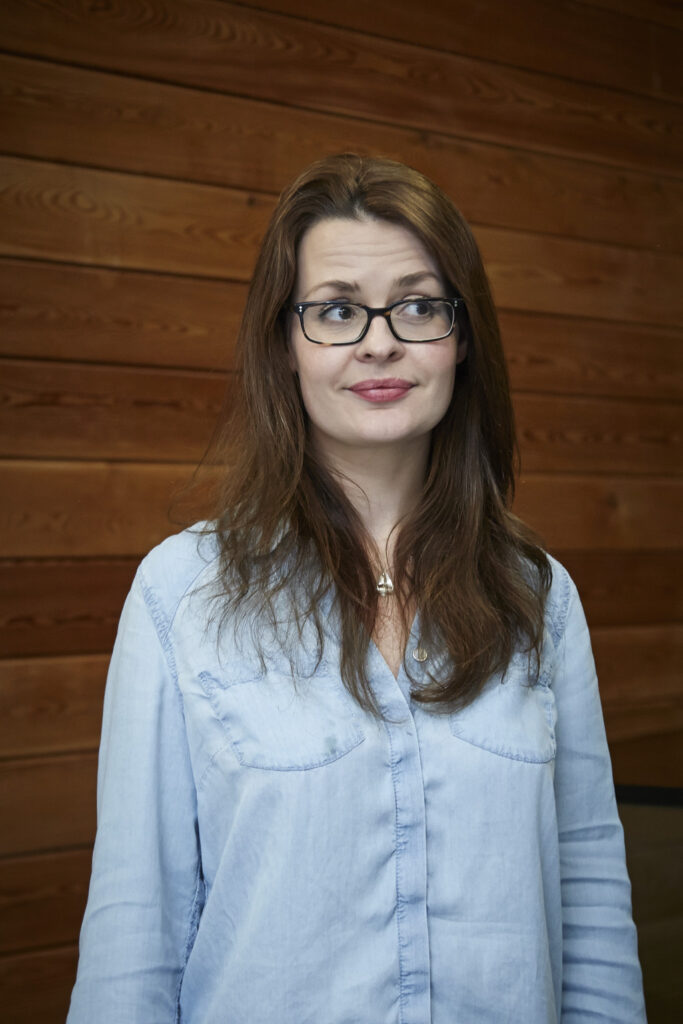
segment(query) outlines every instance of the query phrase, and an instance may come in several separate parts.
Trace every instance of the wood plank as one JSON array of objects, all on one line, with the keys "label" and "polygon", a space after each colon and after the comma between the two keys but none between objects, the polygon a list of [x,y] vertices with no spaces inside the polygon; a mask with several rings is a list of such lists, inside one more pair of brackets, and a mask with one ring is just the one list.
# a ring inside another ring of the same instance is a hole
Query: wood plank
[{"label": "wood plank", "polygon": [[524,393],[513,395],[523,469],[527,472],[583,472],[678,475],[683,474],[683,405],[671,403],[539,395]]},{"label": "wood plank", "polygon": [[607,731],[610,742],[621,742],[641,737],[683,730],[683,677],[680,670],[683,663],[683,626],[679,624],[662,626],[604,628],[593,630],[592,640]]},{"label": "wood plank", "polygon": [[91,867],[91,848],[80,849],[4,859],[2,863],[2,900],[0,904],[0,949],[2,953],[23,951],[53,945],[77,942],[88,891],[88,884]]},{"label": "wood plank", "polygon": [[[205,486],[198,486],[197,496],[180,492],[187,485],[193,467],[171,464],[44,462],[20,459],[0,463],[0,488],[7,497],[0,507],[0,558],[133,556],[142,554],[165,536],[210,513],[210,477]],[[683,517],[683,481],[653,477],[636,478],[541,474],[526,474],[521,478],[515,510],[543,535],[550,550],[665,550],[680,548]]]},{"label": "wood plank", "polygon": [[43,1],[28,6],[20,0],[6,0],[0,11],[0,32],[8,51],[228,92],[286,104],[442,132],[447,124],[450,134],[597,160],[678,175],[682,144],[677,135],[681,109],[675,104],[481,61],[321,25],[212,0],[163,0],[149,0],[142,20],[136,0],[121,0],[103,10],[97,5],[84,7],[76,0],[62,0],[58,6]]},{"label": "wood plank", "polygon": [[516,389],[570,394],[678,400],[683,399],[683,337],[679,332],[631,324],[546,315],[536,315],[502,309],[500,313],[500,323],[512,385]]},{"label": "wood plank", "polygon": [[[208,503],[201,488],[199,496],[185,495],[195,467],[184,464],[159,464],[48,462],[16,460],[0,464],[0,474],[9,497],[0,506],[0,557],[22,558],[27,557],[130,556],[143,554],[165,537],[197,519],[206,517]],[[199,511],[204,504],[204,515]]]},{"label": "wood plank", "polygon": [[602,551],[556,551],[552,552],[571,574],[577,586],[590,627],[609,626],[653,625],[683,621],[683,549],[665,551],[640,551],[636,550]]},{"label": "wood plank", "polygon": [[0,656],[7,657],[100,653],[109,652],[114,642],[118,620],[125,597],[132,583],[139,558],[124,559],[99,559],[72,561],[40,560],[0,560]]},{"label": "wood plank", "polygon": [[[248,279],[273,204],[271,199],[231,190],[4,157],[0,164],[0,211],[4,220],[4,254],[23,256],[223,278]],[[474,226],[498,304],[507,308],[672,326],[683,325],[683,299],[679,285],[683,269],[683,257],[491,228]]]},{"label": "wood plank", "polygon": [[[661,52],[667,35],[672,35],[680,53],[683,48],[681,34],[635,18],[623,17],[623,4],[618,17],[598,7],[579,6],[575,3],[523,0],[512,5],[502,1],[493,5],[474,2],[453,4],[452,0],[430,0],[427,17],[419,5],[396,4],[394,0],[377,0],[370,6],[362,0],[346,0],[342,5],[330,0],[318,0],[314,18],[325,23],[441,50],[577,80],[655,96],[668,94],[662,90],[662,78],[672,77],[680,87],[668,95],[681,97],[680,66],[669,69],[670,54]],[[309,0],[245,0],[247,5],[308,19],[312,16]],[[491,31],[492,16],[497,30]]]},{"label": "wood plank", "polygon": [[0,762],[0,820],[4,821],[0,839],[0,855],[13,855],[62,847],[91,844],[94,839],[96,823],[96,779],[97,753],[81,753],[69,755],[5,761]]},{"label": "wood plank", "polygon": [[679,481],[662,478],[591,477],[576,475],[524,474],[520,480],[514,510],[543,537],[549,549],[616,550],[661,550],[681,547],[681,525],[683,521],[683,489]]},{"label": "wood plank", "polygon": [[103,699],[109,658],[108,654],[61,657],[9,659],[0,661],[0,757],[22,756],[98,749],[99,745]]},{"label": "wood plank", "polygon": [[3,218],[3,250],[6,255],[26,256],[117,267],[171,271],[211,277],[249,279],[257,248],[272,210],[272,199],[233,190],[29,161],[4,158],[0,162],[0,208]]},{"label": "wood plank", "polygon": [[75,458],[99,458],[162,462],[198,461],[207,447],[224,400],[230,403],[235,377],[205,372],[96,366],[72,363],[16,360],[0,360],[0,455]]},{"label": "wood plank", "polygon": [[260,191],[278,193],[303,167],[324,154],[348,151],[387,155],[418,167],[451,194],[467,218],[475,222],[668,251],[681,251],[683,236],[683,181],[479,142],[465,142],[441,133],[398,128],[346,117],[336,117],[233,96],[214,94],[165,84],[9,56],[0,57],[0,88],[4,150],[19,155]]},{"label": "wood plank", "polygon": [[229,367],[234,360],[234,347],[246,293],[245,284],[109,269],[101,269],[22,260],[0,260],[0,354],[43,358],[208,369]]},{"label": "wood plank", "polygon": [[24,953],[0,958],[0,987],[3,993],[3,1018],[6,1024],[60,1024],[65,1020],[69,1005],[71,990],[75,981],[78,953],[77,946],[68,946],[49,950]]},{"label": "wood plank", "polygon": [[679,285],[683,275],[683,259],[678,256],[652,253],[476,226],[475,234],[482,253],[497,305],[501,307],[629,322],[638,322],[672,326],[683,325],[683,293]]}]

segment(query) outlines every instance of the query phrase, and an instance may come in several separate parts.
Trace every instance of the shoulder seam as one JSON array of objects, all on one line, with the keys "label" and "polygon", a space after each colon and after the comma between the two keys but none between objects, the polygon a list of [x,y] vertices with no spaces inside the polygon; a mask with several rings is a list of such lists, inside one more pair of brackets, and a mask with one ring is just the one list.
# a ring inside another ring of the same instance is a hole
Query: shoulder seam
[{"label": "shoulder seam", "polygon": [[568,572],[559,562],[554,561],[553,568],[554,579],[557,580],[559,592],[551,608],[551,635],[556,651],[564,634],[568,617],[568,611],[572,594],[572,582]]}]

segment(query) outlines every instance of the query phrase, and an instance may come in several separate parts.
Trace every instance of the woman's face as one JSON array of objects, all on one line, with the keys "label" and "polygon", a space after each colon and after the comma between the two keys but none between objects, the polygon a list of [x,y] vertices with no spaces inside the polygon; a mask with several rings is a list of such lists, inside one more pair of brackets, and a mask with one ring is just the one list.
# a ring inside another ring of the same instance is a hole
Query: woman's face
[{"label": "woman's face", "polygon": [[[353,450],[391,446],[426,447],[432,429],[444,416],[451,400],[457,363],[465,356],[465,342],[457,342],[457,330],[442,340],[423,343],[404,343],[394,338],[384,317],[374,318],[365,337],[354,346],[324,346],[311,343],[304,337],[298,317],[293,315],[290,332],[290,363],[297,373],[314,443],[323,455],[349,457]],[[358,303],[379,308],[403,299],[426,297],[450,297],[437,265],[418,238],[407,228],[387,221],[366,217],[359,219],[336,218],[318,221],[304,235],[299,246],[294,298],[296,302],[330,300]]]}]

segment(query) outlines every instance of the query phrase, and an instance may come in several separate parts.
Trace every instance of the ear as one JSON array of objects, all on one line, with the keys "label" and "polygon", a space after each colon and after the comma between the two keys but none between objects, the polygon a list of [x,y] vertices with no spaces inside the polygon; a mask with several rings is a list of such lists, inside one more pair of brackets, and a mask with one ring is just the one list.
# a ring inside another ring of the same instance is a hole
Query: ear
[{"label": "ear", "polygon": [[461,363],[466,358],[468,347],[467,336],[461,336],[458,340],[457,344],[456,359],[456,365]]}]

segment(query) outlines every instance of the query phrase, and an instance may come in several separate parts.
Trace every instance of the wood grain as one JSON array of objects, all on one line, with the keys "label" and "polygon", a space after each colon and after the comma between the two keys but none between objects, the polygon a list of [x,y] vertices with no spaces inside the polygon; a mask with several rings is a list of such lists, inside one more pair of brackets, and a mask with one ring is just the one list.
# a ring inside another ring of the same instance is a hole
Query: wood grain
[{"label": "wood grain", "polygon": [[3,219],[3,251],[8,255],[30,256],[116,267],[164,270],[210,277],[247,279],[272,208],[272,200],[235,190],[49,164],[4,157],[0,162],[0,209]]},{"label": "wood grain", "polygon": [[224,400],[229,404],[234,378],[220,374],[192,371],[110,367],[58,362],[7,360],[0,363],[2,373],[0,388],[0,455],[172,462],[199,461],[210,439]]},{"label": "wood grain", "polygon": [[666,551],[606,551],[556,550],[552,552],[571,574],[577,586],[590,627],[652,625],[683,621],[683,548]]},{"label": "wood grain", "polygon": [[[233,190],[8,158],[0,161],[0,212],[4,221],[4,254],[31,257],[222,278],[248,279],[273,204],[271,199]],[[683,325],[683,298],[677,286],[683,270],[683,257],[485,227],[474,226],[498,304],[508,308],[671,326]]]},{"label": "wood grain", "polygon": [[612,744],[649,735],[656,735],[683,730],[683,679],[680,668],[683,663],[683,626],[679,625],[599,629],[593,631],[592,640],[608,737]]},{"label": "wood grain", "polygon": [[641,550],[677,548],[681,546],[681,524],[683,520],[683,488],[677,480],[665,478],[645,478],[566,476],[543,474],[524,474],[521,480],[515,503],[516,512],[540,533],[550,549],[617,550]]},{"label": "wood grain", "polygon": [[[342,5],[330,0],[318,0],[314,19],[330,24],[453,53],[644,94],[681,96],[680,68],[665,43],[671,35],[680,53],[683,43],[680,33],[636,17],[623,17],[624,5],[619,4],[618,17],[598,7],[564,2],[547,3],[542,0],[521,0],[513,5],[502,3],[495,6],[495,31],[491,30],[492,6],[476,2],[454,4],[451,0],[430,0],[427,14],[414,4],[397,4],[391,0],[376,0],[371,6],[360,0],[346,0]],[[308,0],[245,0],[246,5],[307,19],[313,14]],[[678,87],[664,91],[663,82],[672,79]],[[643,10],[641,18],[652,17]]]},{"label": "wood grain", "polygon": [[597,318],[617,321],[649,323],[665,326],[683,326],[683,294],[678,285],[683,276],[683,259],[676,255],[662,255],[633,249],[619,248],[478,226],[475,233],[493,289],[494,299],[500,307]]},{"label": "wood grain", "polygon": [[97,749],[99,744],[104,690],[109,659],[109,654],[56,657],[9,659],[0,661],[0,757],[20,756]]},{"label": "wood grain", "polygon": [[37,261],[0,260],[0,350],[2,354],[55,359],[223,370],[232,364],[237,333],[246,294],[245,285],[184,277],[65,265]]},{"label": "wood grain", "polygon": [[135,0],[83,7],[77,0],[27,5],[20,0],[6,0],[0,11],[0,29],[6,50],[207,88],[278,102],[285,94],[289,105],[442,132],[447,125],[449,134],[591,159],[676,175],[681,162],[680,109],[676,104],[440,52],[308,22],[303,30],[299,20],[209,0],[149,0],[142,12]]},{"label": "wood grain", "polygon": [[205,492],[201,489],[198,497],[186,496],[195,467],[184,464],[119,464],[12,460],[0,464],[0,479],[11,499],[0,504],[0,557],[130,556],[143,554],[165,537],[201,517],[202,502],[207,512]]},{"label": "wood grain", "polygon": [[16,57],[0,57],[1,120],[5,153],[276,194],[304,167],[322,155],[346,151],[386,155],[418,167],[451,195],[466,217],[473,222],[668,251],[681,251],[683,234],[683,182],[677,179],[486,143],[453,138],[444,133],[387,126],[352,117],[335,117],[295,108],[254,100]]},{"label": "wood grain", "polygon": [[512,385],[520,390],[599,396],[647,398],[663,401],[683,399],[683,335],[676,331],[630,324],[551,315],[534,315],[505,309],[500,311],[500,323]]},{"label": "wood grain", "polygon": [[68,1010],[71,990],[75,980],[78,955],[77,946],[70,945],[54,949],[17,954],[0,958],[0,987],[3,993],[3,1019],[7,1024],[63,1024]]},{"label": "wood grain", "polygon": [[125,597],[132,583],[139,559],[95,559],[72,561],[44,560],[0,560],[0,656],[8,657],[109,652],[114,642],[118,620]]},{"label": "wood grain", "polygon": [[6,858],[2,861],[2,900],[0,904],[0,951],[3,953],[74,942],[77,938],[86,902],[91,864],[91,848],[87,847],[61,852]]},{"label": "wood grain", "polygon": [[683,408],[680,404],[609,399],[551,396],[524,393],[513,396],[523,468],[524,472],[577,472],[678,475],[683,474]]},{"label": "wood grain", "polygon": [[93,843],[96,824],[96,768],[97,756],[94,752],[68,755],[5,761],[0,762],[0,812],[4,823],[0,839],[0,856]]}]

